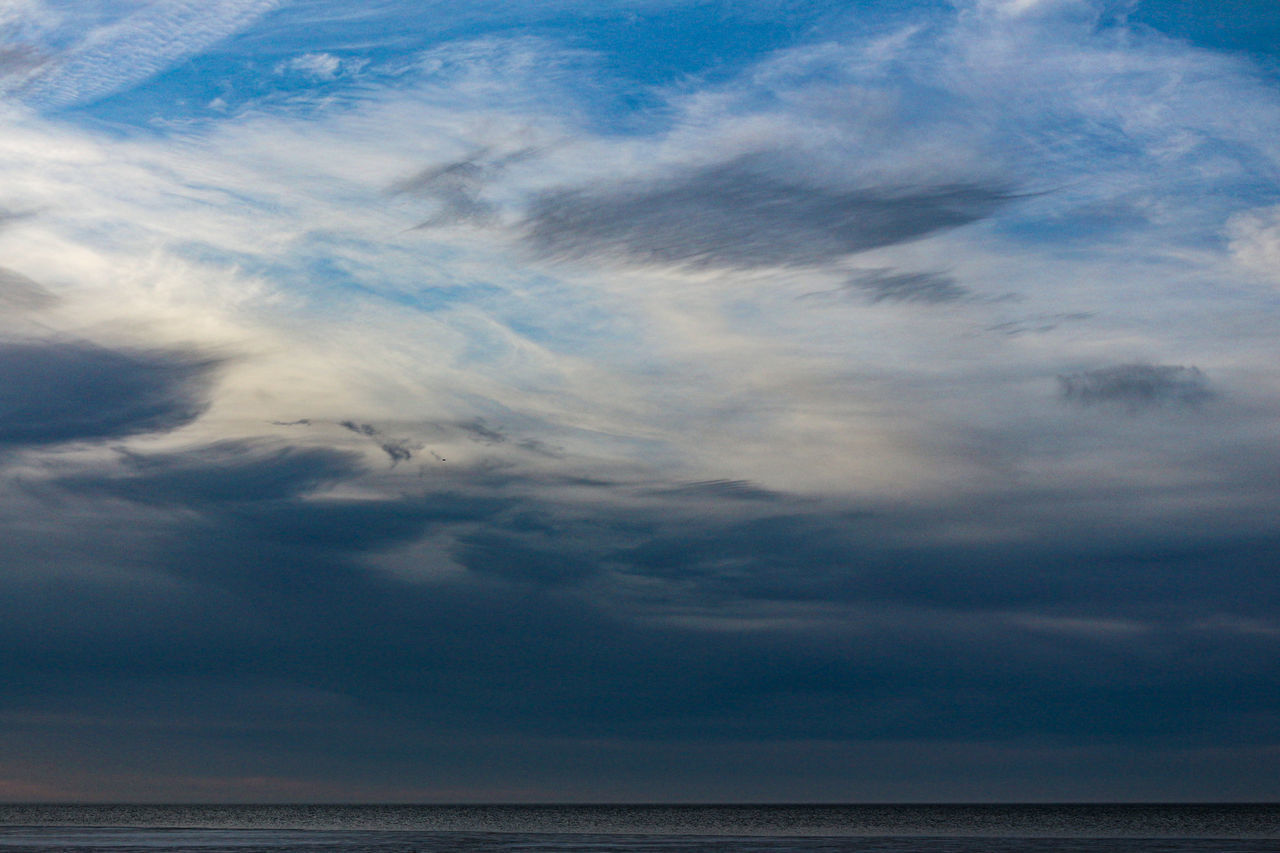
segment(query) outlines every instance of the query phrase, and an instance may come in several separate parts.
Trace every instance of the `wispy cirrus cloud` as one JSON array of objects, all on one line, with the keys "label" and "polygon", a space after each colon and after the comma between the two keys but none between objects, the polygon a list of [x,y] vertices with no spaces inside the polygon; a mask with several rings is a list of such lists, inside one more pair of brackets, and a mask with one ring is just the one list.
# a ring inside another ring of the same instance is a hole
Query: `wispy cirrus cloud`
[{"label": "wispy cirrus cloud", "polygon": [[55,109],[94,101],[141,82],[184,58],[200,51],[236,32],[279,5],[284,0],[213,0],[207,3],[188,0],[153,0],[142,8],[115,22],[92,30],[74,47],[53,57],[17,90],[24,99],[44,109]]}]

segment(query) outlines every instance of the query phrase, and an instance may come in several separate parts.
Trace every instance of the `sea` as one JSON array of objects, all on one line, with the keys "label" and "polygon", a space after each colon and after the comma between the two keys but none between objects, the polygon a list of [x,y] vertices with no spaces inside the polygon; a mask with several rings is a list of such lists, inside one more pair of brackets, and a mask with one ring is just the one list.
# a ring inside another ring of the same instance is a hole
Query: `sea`
[{"label": "sea", "polygon": [[498,851],[513,853],[1011,853],[1017,851],[1052,853],[1280,853],[1280,804],[866,805],[123,805],[0,805],[0,853],[165,853],[436,853]]}]

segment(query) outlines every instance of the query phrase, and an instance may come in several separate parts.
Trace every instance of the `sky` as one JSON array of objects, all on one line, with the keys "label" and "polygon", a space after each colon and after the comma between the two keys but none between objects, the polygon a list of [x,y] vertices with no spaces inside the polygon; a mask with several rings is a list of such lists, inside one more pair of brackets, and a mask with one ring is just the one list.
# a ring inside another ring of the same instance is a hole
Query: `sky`
[{"label": "sky", "polygon": [[1280,800],[1280,48],[1280,7],[1269,0],[1191,3],[1168,0],[505,0],[9,0],[0,14],[0,801],[424,802]]}]

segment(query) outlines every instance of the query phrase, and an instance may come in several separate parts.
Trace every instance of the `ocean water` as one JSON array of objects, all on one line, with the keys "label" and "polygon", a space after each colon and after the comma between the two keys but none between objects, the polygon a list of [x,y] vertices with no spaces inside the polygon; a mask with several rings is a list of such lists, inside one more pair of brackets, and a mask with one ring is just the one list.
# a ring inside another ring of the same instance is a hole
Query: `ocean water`
[{"label": "ocean water", "polygon": [[0,853],[160,853],[165,850],[186,853],[446,853],[453,851],[509,851],[513,853],[860,853],[1050,853],[1119,853],[1280,853],[1280,805],[1123,805],[779,806],[270,806],[0,805]]}]

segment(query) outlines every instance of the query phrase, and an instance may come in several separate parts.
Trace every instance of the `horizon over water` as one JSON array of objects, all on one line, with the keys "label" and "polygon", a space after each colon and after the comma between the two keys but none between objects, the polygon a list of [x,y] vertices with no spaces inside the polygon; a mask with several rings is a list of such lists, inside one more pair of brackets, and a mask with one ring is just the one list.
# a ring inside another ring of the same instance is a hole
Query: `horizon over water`
[{"label": "horizon over water", "polygon": [[871,804],[683,805],[679,804],[295,805],[0,804],[0,853],[28,853],[56,850],[66,853],[255,853],[305,853],[444,853],[457,850],[514,853],[850,853],[988,853],[1039,851],[1058,853],[1209,853],[1274,853],[1280,849],[1280,803],[1078,804]]}]

